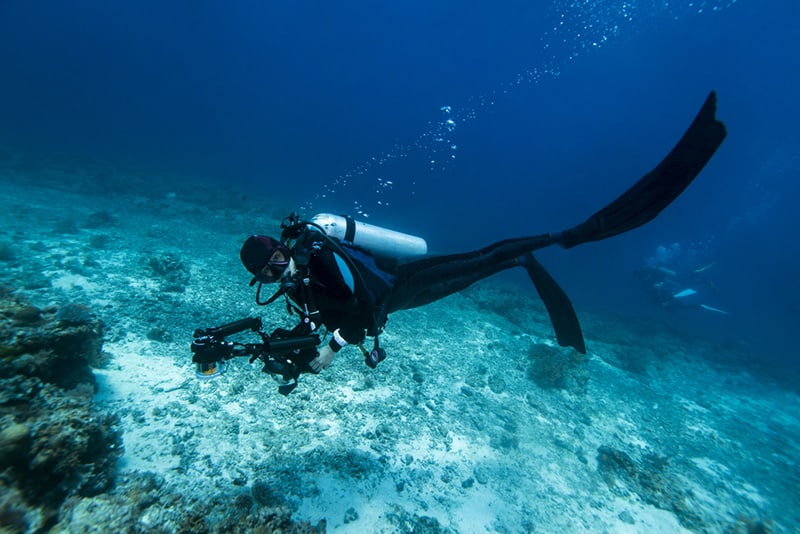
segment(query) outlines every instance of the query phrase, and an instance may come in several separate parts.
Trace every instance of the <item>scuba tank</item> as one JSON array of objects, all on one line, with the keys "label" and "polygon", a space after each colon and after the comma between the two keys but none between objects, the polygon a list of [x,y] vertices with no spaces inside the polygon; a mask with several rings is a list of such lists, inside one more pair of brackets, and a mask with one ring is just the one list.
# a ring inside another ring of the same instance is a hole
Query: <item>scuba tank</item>
[{"label": "scuba tank", "polygon": [[322,228],[328,236],[336,238],[346,244],[352,244],[370,251],[378,256],[397,257],[422,255],[427,253],[427,243],[423,238],[383,228],[355,220],[351,217],[324,213],[313,216],[310,222]]}]

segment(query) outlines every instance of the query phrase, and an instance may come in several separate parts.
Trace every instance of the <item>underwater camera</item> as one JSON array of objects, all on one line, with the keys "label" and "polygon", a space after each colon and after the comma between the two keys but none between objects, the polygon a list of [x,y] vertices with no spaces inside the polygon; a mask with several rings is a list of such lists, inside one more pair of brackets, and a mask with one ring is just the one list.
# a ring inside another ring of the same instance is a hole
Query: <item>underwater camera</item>
[{"label": "underwater camera", "polygon": [[[317,346],[320,342],[318,334],[299,334],[279,328],[269,335],[262,331],[262,321],[258,318],[246,318],[216,327],[195,330],[191,346],[192,360],[196,365],[196,376],[201,379],[210,379],[218,376],[225,372],[228,360],[241,356],[250,356],[250,363],[259,360],[263,362],[262,372],[268,373],[280,383],[278,390],[282,395],[288,395],[296,388],[299,375],[306,372],[312,372],[308,364],[317,354]],[[229,336],[250,330],[259,335],[262,342],[244,344],[225,340]]]}]

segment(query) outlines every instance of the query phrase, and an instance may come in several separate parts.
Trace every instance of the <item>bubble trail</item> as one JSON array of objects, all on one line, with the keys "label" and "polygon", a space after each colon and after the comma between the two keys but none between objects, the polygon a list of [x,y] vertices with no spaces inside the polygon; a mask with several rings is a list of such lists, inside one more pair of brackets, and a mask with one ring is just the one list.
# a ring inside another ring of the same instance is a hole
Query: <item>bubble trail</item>
[{"label": "bubble trail", "polygon": [[[386,208],[396,201],[392,197],[401,186],[406,195],[416,195],[417,178],[424,175],[433,176],[447,172],[458,158],[458,135],[474,120],[522,86],[535,86],[545,79],[557,79],[564,68],[581,55],[595,52],[624,35],[665,18],[674,22],[685,18],[723,11],[736,4],[738,0],[556,0],[548,9],[547,18],[552,21],[549,29],[540,36],[536,51],[542,56],[538,65],[522,69],[509,80],[498,82],[495,88],[488,93],[470,97],[461,107],[448,104],[439,106],[437,115],[425,125],[419,135],[408,143],[396,144],[386,151],[369,158],[325,184],[300,208],[312,213],[322,201],[345,195],[352,198],[352,214],[366,219],[376,210]],[[396,174],[391,165],[408,159],[413,155],[420,160],[412,162],[414,176]],[[374,195],[364,196],[364,191],[372,191]]]}]

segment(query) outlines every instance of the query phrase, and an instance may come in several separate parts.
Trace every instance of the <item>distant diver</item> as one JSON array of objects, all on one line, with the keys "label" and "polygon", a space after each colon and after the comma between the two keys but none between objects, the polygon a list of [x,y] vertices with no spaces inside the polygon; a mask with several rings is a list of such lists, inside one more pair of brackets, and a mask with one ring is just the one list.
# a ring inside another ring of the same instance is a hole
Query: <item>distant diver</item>
[{"label": "distant diver", "polygon": [[[240,252],[241,261],[253,277],[250,286],[257,284],[256,303],[266,305],[284,296],[288,312],[299,314],[300,322],[293,330],[283,332],[288,336],[301,336],[317,331],[323,324],[331,334],[330,340],[292,363],[298,373],[306,372],[317,373],[329,366],[336,352],[348,344],[359,345],[368,366],[373,368],[386,356],[377,339],[391,313],[428,304],[469,287],[473,283],[510,268],[521,267],[526,270],[549,314],[558,344],[586,354],[586,346],[578,319],[568,296],[531,253],[554,244],[568,249],[587,242],[602,240],[634,229],[652,220],[681,194],[708,163],[726,136],[726,126],[715,118],[717,98],[712,90],[686,132],[671,151],[658,165],[618,198],[580,224],[559,232],[503,240],[476,251],[449,255],[426,255],[427,247],[422,239],[358,222],[350,218],[324,215],[303,222],[295,213],[283,220],[280,240],[254,234],[244,242]],[[266,300],[261,301],[262,284],[279,283],[276,293]],[[367,335],[374,338],[374,349],[366,350],[362,344]]]},{"label": "distant diver", "polygon": [[697,309],[728,316],[728,311],[708,304],[709,296],[718,293],[717,289],[711,278],[711,272],[715,265],[714,261],[699,261],[697,250],[694,246],[682,247],[678,242],[667,245],[661,245],[656,248],[655,254],[647,259],[644,266],[639,270],[639,277],[645,286],[654,302],[665,309]]}]

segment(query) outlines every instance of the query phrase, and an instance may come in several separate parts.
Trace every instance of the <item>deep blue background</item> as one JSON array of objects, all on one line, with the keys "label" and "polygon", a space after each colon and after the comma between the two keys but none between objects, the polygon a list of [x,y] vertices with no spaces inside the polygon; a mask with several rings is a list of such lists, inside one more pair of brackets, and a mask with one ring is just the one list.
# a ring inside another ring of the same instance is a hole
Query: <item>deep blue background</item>
[{"label": "deep blue background", "polygon": [[[579,11],[568,2],[286,2],[138,1],[33,2],[9,0],[0,3],[0,143],[8,153],[58,153],[151,172],[207,177],[285,199],[290,204],[314,203],[309,209],[353,212],[357,201],[375,222],[425,235],[435,252],[463,250],[506,237],[560,229],[578,222],[622,191],[659,161],[678,139],[711,88],[719,91],[719,117],[728,124],[729,138],[696,183],[655,222],[626,236],[568,251],[545,251],[540,256],[579,308],[648,319],[717,339],[746,342],[774,365],[798,365],[793,332],[800,318],[797,199],[800,174],[800,59],[800,6],[792,0],[695,1],[635,2],[638,8],[624,15],[626,2],[597,1]],[[718,293],[715,304],[732,312],[728,317],[698,313],[666,314],[649,303],[634,274],[658,244],[708,242]],[[452,133],[442,127],[447,117],[456,121]],[[394,186],[381,192],[379,179],[392,181]],[[347,186],[334,185],[346,175]],[[439,110],[452,105],[450,116]]]}]

